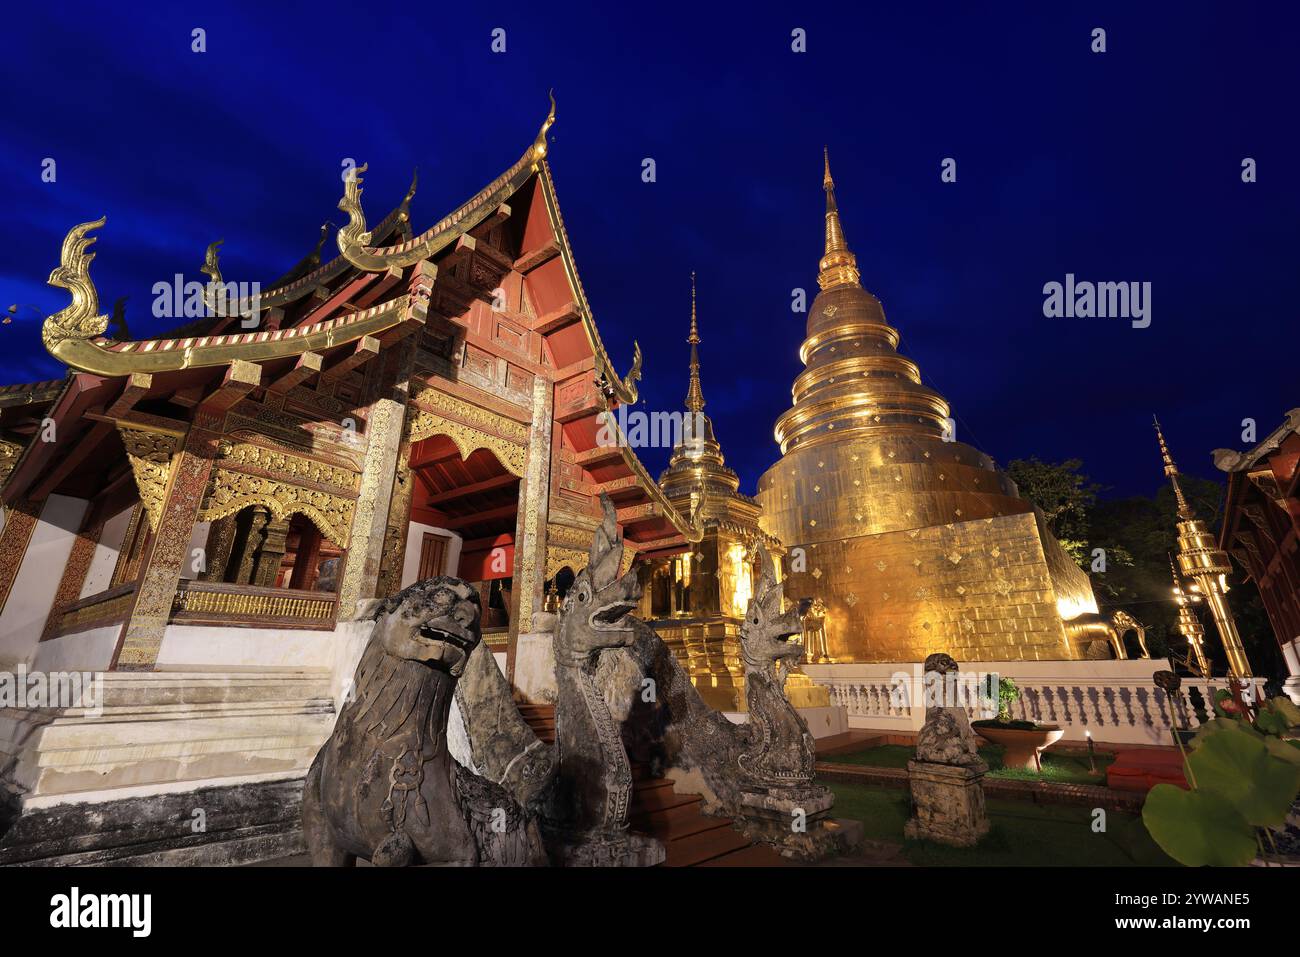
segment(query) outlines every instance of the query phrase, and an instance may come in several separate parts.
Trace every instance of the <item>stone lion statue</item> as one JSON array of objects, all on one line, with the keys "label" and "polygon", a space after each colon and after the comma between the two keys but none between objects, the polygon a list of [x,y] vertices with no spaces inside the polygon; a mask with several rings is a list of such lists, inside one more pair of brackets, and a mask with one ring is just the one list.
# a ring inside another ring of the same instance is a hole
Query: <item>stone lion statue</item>
[{"label": "stone lion statue", "polygon": [[546,862],[538,824],[504,788],[464,768],[450,757],[446,727],[456,684],[480,638],[480,598],[465,581],[445,576],[422,581],[379,603],[371,613],[376,624],[355,673],[351,698],[340,714],[334,730],[309,769],[303,796],[303,831],[314,866],[350,866],[360,857],[380,866],[435,864],[519,866]]}]

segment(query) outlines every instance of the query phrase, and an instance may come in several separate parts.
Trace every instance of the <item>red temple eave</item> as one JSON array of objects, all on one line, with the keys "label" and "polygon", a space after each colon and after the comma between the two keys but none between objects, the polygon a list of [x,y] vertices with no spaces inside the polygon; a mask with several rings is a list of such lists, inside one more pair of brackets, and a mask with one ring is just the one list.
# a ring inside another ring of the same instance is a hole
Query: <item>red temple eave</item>
[{"label": "red temple eave", "polygon": [[53,457],[57,448],[65,447],[72,437],[84,430],[91,421],[83,415],[97,406],[106,405],[120,393],[124,380],[78,372],[70,374],[62,393],[44,416],[54,423],[54,441],[43,441],[40,432],[29,442],[0,494],[0,501],[9,506],[22,499],[32,484],[42,473]]}]

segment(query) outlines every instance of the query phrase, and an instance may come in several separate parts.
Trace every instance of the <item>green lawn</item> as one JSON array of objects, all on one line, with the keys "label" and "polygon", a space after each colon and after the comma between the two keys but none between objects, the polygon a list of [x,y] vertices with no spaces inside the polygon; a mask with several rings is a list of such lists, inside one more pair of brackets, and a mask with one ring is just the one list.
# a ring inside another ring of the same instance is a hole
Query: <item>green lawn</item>
[{"label": "green lawn", "polygon": [[919,866],[1177,866],[1152,842],[1138,815],[1107,810],[1104,833],[1093,831],[1093,809],[1081,806],[1050,805],[995,799],[986,801],[992,830],[976,848],[953,848],[927,842],[904,841],[903,827],[910,813],[907,790],[827,781],[835,796],[834,816],[862,820],[867,839],[902,844],[904,859]]},{"label": "green lawn", "polygon": [[[1088,756],[1071,753],[1057,753],[1050,750],[1042,754],[1043,774],[1016,768],[1004,768],[1002,761],[1004,750],[1003,746],[990,744],[979,748],[979,753],[989,766],[989,777],[1023,780],[1042,780],[1062,783],[1105,784],[1105,769],[1115,759],[1109,754],[1097,753],[1095,757],[1097,773],[1090,773]],[[913,747],[897,745],[881,745],[854,752],[829,756],[823,759],[827,762],[877,767],[905,768],[914,751]]]}]

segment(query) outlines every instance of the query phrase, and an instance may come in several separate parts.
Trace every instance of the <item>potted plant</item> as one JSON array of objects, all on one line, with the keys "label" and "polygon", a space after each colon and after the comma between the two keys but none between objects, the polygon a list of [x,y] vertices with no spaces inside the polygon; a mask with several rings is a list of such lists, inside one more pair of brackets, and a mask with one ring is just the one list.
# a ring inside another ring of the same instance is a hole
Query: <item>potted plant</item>
[{"label": "potted plant", "polygon": [[992,743],[1003,746],[1005,750],[1003,761],[1005,767],[1026,769],[1041,773],[1041,752],[1057,742],[1065,732],[1058,726],[1011,718],[1010,704],[1020,697],[1021,691],[1010,678],[1002,677],[999,681],[997,690],[998,700],[998,714],[996,718],[972,722],[972,728],[980,735]]},{"label": "potted plant", "polygon": [[1148,832],[1166,853],[1187,866],[1243,866],[1262,858],[1266,865],[1288,858],[1287,849],[1279,845],[1278,835],[1288,823],[1300,791],[1300,742],[1294,738],[1300,728],[1300,710],[1283,696],[1264,701],[1252,717],[1242,713],[1230,696],[1219,695],[1214,704],[1216,716],[1201,727],[1184,759],[1189,790],[1169,784],[1157,784],[1148,795],[1141,814]]}]

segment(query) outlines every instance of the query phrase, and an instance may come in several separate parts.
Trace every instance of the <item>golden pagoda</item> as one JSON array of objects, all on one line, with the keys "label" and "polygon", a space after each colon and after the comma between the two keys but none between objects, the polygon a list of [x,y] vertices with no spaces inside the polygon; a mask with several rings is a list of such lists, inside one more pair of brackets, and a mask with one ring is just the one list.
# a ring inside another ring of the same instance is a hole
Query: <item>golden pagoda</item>
[{"label": "golden pagoda", "polygon": [[1062,621],[1098,611],[1089,580],[1049,532],[1042,516],[985,454],[957,440],[946,399],[922,383],[917,365],[897,352],[899,332],[887,323],[881,302],[861,285],[858,265],[843,232],[827,155],[825,163],[825,247],[800,356],[805,368],[792,385],[793,405],[777,421],[774,433],[783,457],[760,478],[758,490],[762,527],[788,546],[789,593],[822,597],[829,654],[834,661],[919,661],[932,652],[947,652],[964,661],[1082,658],[1084,648],[1069,636]]},{"label": "golden pagoda", "polygon": [[[759,523],[761,509],[755,499],[739,492],[740,481],[736,472],[727,466],[711,420],[704,412],[705,402],[701,385],[695,279],[692,272],[689,377],[682,428],[669,462],[658,483],[672,506],[692,518],[693,525],[703,529],[703,539],[679,554],[645,560],[641,566],[643,593],[640,615],[650,623],[683,663],[701,696],[712,706],[723,711],[745,711],[744,674],[740,656],[739,629],[760,571],[757,548],[761,544],[777,559],[785,552],[779,539],[762,531]],[[828,692],[797,672],[787,679],[786,693],[797,707],[827,705]]]},{"label": "golden pagoda", "polygon": [[[1177,562],[1181,574],[1195,582],[1193,590],[1205,599],[1221,640],[1230,674],[1239,679],[1250,678],[1251,670],[1232,613],[1226,602],[1227,583],[1226,576],[1233,571],[1227,553],[1218,547],[1218,543],[1205,522],[1197,517],[1186,500],[1179,481],[1179,473],[1157,420],[1155,426],[1165,472],[1173,487],[1177,508],[1178,551]],[[1206,677],[1211,676],[1202,650],[1195,645],[1198,659]]]}]

